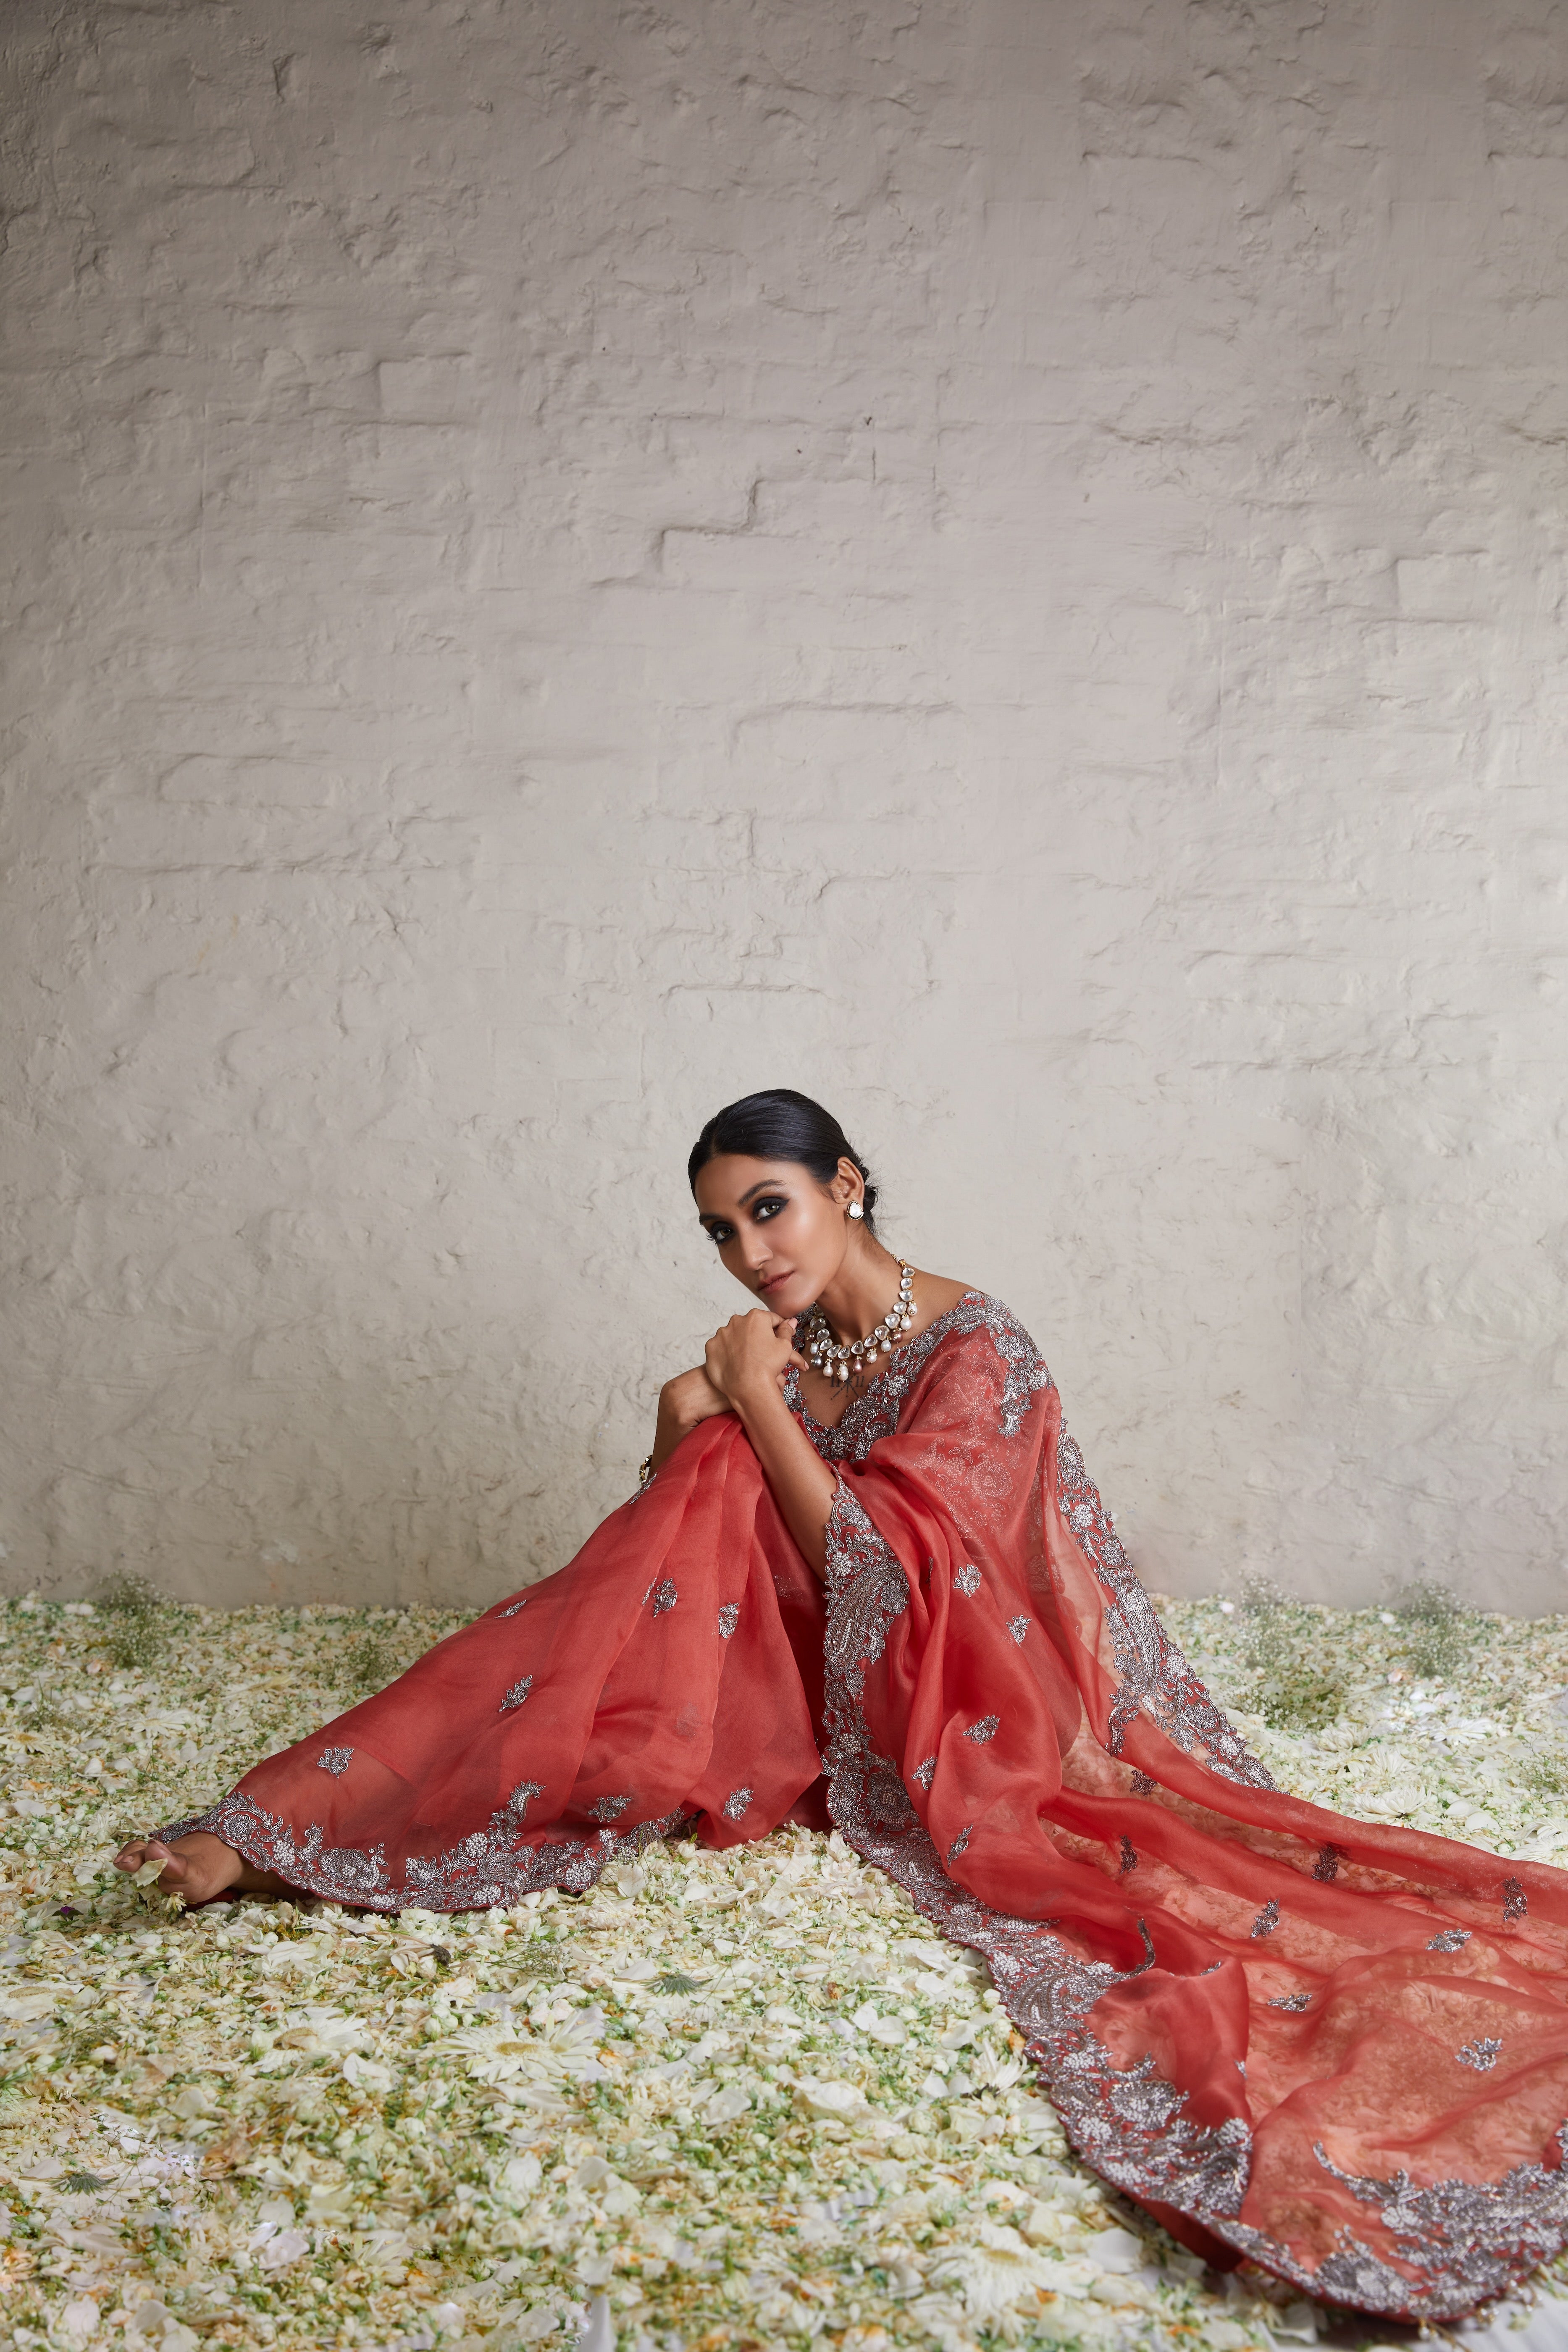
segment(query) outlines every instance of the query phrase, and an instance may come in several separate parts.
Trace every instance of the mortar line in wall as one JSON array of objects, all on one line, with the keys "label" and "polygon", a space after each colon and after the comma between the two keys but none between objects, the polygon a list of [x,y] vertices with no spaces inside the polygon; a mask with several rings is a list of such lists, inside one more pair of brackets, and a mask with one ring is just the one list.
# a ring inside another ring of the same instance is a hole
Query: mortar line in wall
[{"label": "mortar line in wall", "polygon": [[1226,712],[1226,663],[1228,626],[1228,601],[1222,596],[1220,606],[1220,632],[1219,646],[1215,782],[1216,793],[1224,788],[1224,744]]},{"label": "mortar line in wall", "polygon": [[198,595],[205,593],[205,568],[206,501],[208,467],[210,399],[204,398],[203,408],[201,460],[198,494]]}]

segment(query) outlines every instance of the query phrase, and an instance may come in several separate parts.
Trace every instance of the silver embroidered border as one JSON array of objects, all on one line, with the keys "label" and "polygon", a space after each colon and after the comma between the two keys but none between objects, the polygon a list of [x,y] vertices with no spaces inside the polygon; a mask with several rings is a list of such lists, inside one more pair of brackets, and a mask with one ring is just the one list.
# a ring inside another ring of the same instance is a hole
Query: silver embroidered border
[{"label": "silver embroidered border", "polygon": [[290,1886],[347,1906],[390,1912],[411,1906],[443,1912],[508,1906],[537,1889],[554,1885],[579,1894],[593,1886],[611,1859],[689,1832],[697,1812],[686,1806],[621,1832],[605,1826],[594,1836],[529,1846],[518,1843],[529,1799],[544,1793],[539,1783],[523,1782],[487,1824],[443,1853],[406,1860],[400,1882],[387,1872],[384,1846],[328,1848],[321,1825],[315,1824],[298,1841],[288,1824],[242,1790],[232,1792],[206,1812],[174,1822],[158,1832],[165,1841],[201,1830],[216,1835],[258,1868],[274,1872]]},{"label": "silver embroidered border", "polygon": [[1212,1699],[1180,1649],[1170,1640],[1120,1539],[1079,1448],[1063,1423],[1058,1438],[1058,1472],[1061,1506],[1077,1542],[1108,1597],[1106,1614],[1119,1684],[1111,1700],[1106,1744],[1111,1755],[1121,1755],[1128,1727],[1140,1712],[1145,1713],[1173,1743],[1226,1780],[1272,1790],[1277,1784]]},{"label": "silver embroidered border", "polygon": [[[1240,2115],[1206,2126],[1188,2115],[1186,2094],[1159,2076],[1150,2057],[1123,2070],[1091,2030],[1089,2013],[1105,1992],[1153,1965],[1154,1950],[1140,1921],[1146,1958],[1129,1971],[1083,1958],[1045,1924],[999,1912],[950,1878],[894,1765],[873,1747],[863,1707],[864,1673],[880,1655],[910,1590],[894,1555],[841,1481],[828,1525],[826,1719],[829,1813],[853,1850],[893,1878],[947,1937],[981,1951],[1075,2147],[1093,2169],[1138,2200],[1173,2207],[1315,2297],[1388,2317],[1450,2320],[1516,2285],[1560,2249],[1568,2231],[1568,2123],[1558,2133],[1562,2168],[1521,2164],[1493,2184],[1447,2180],[1416,2190],[1404,2173],[1385,2180],[1341,2173],[1320,2147],[1317,2160],[1378,2214],[1414,2278],[1342,2229],[1333,2252],[1314,2271],[1297,2261],[1283,2243],[1238,2220],[1249,2179],[1252,2129]],[[967,1829],[952,1843],[951,1860],[969,1843]],[[1266,1935],[1273,1923],[1267,1906],[1255,1926]]]}]

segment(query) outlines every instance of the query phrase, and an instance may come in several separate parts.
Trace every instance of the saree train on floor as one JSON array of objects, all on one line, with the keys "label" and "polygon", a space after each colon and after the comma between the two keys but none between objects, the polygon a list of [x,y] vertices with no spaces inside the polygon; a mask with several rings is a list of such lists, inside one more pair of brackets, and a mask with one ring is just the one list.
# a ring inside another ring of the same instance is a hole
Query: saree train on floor
[{"label": "saree train on floor", "polygon": [[353,1906],[456,1909],[509,1903],[542,1885],[584,1889],[612,1856],[689,1828],[718,1847],[761,1836],[785,1819],[837,1828],[948,1937],[980,1951],[1081,2157],[1186,2242],[1222,2263],[1247,2255],[1316,2296],[1383,2315],[1451,2318],[1520,2280],[1568,2236],[1568,1876],[1418,1833],[1355,1822],[1279,1793],[1165,1636],[1064,1425],[1056,1388],[1028,1336],[999,1303],[972,1292],[910,1344],[831,1431],[791,1403],[837,1475],[826,1594],[797,1553],[736,1419],[708,1420],[559,1574],[496,1606],[377,1696],[253,1771],[211,1811],[163,1833],[203,1826],[298,1887]]}]

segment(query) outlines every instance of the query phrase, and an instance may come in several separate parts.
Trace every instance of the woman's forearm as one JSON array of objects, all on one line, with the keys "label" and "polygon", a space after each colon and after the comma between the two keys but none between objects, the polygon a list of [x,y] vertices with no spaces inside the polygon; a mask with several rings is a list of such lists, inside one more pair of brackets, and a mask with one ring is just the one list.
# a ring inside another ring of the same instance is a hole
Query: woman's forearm
[{"label": "woman's forearm", "polygon": [[714,1388],[702,1368],[696,1368],[666,1382],[659,1393],[654,1442],[649,1459],[652,1472],[658,1471],[682,1441],[703,1420],[731,1410],[725,1397]]},{"label": "woman's forearm", "polygon": [[699,1424],[697,1419],[685,1413],[661,1393],[657,1414],[655,1436],[649,1458],[650,1473],[660,1469],[691,1429]]},{"label": "woman's forearm", "polygon": [[826,1564],[826,1530],[837,1491],[837,1481],[790,1412],[775,1383],[731,1401],[740,1417],[790,1531],[811,1570],[825,1581]]}]

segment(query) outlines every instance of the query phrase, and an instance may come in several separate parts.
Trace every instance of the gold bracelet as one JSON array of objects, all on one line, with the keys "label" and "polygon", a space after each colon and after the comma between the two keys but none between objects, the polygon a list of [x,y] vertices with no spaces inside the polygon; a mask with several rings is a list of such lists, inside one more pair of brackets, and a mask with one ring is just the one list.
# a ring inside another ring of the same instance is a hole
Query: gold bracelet
[{"label": "gold bracelet", "polygon": [[639,1490],[647,1486],[653,1474],[651,1453],[639,1465],[637,1473]]}]

